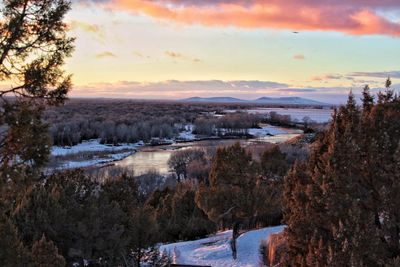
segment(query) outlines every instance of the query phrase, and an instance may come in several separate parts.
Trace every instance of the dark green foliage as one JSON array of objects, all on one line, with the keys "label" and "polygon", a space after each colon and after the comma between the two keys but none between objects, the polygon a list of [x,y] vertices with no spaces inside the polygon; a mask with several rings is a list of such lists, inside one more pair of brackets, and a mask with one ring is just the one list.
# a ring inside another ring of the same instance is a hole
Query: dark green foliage
[{"label": "dark green foliage", "polygon": [[177,185],[177,188],[173,190],[167,188],[161,191],[157,189],[146,203],[155,209],[156,213],[156,218],[159,225],[160,237],[162,241],[187,240],[203,237],[215,231],[215,227],[214,223],[210,221],[201,209],[199,209],[195,202],[195,188],[187,183],[182,183]]},{"label": "dark green foliage", "polygon": [[157,227],[154,217],[154,213],[151,209],[141,207],[138,201],[137,185],[132,179],[126,176],[101,184],[91,180],[81,172],[72,171],[51,176],[45,184],[38,185],[29,192],[13,214],[15,222],[22,234],[22,240],[30,246],[39,241],[43,234],[54,242],[68,263],[75,262],[83,264],[83,259],[104,266],[114,266],[129,261],[137,262],[141,255],[143,249],[153,244],[156,240]]},{"label": "dark green foliage", "polygon": [[400,218],[398,208],[400,201],[400,167],[399,163],[400,145],[398,140],[400,132],[400,101],[387,86],[386,92],[378,95],[378,103],[374,105],[373,98],[369,93],[368,87],[364,88],[363,97],[363,110],[355,104],[354,96],[350,93],[347,105],[338,110],[328,131],[320,137],[307,164],[295,166],[286,177],[284,195],[286,232],[288,240],[289,266],[382,266],[393,263],[400,254]]},{"label": "dark green foliage", "polygon": [[133,249],[134,261],[136,264],[136,266],[140,266],[140,262],[143,256],[144,250],[154,244],[158,239],[158,231],[154,212],[151,207],[140,207],[133,212],[132,217],[132,224],[130,228],[128,233],[131,238],[131,246]]},{"label": "dark green foliage", "polygon": [[33,265],[36,267],[62,267],[66,266],[65,260],[62,256],[58,254],[58,249],[51,240],[48,242],[44,235],[43,235],[41,239],[33,244],[31,253],[32,255],[31,260]]},{"label": "dark green foliage", "polygon": [[211,220],[218,224],[220,228],[232,227],[233,222],[239,221],[245,226],[250,228],[260,225],[267,225],[279,223],[281,215],[281,206],[280,202],[282,187],[282,178],[287,169],[286,160],[284,156],[277,147],[265,152],[262,158],[261,164],[254,161],[249,153],[248,153],[237,143],[230,147],[218,149],[212,164],[209,180],[209,185],[201,184],[196,196],[196,201],[199,206],[207,215]]},{"label": "dark green foliage", "polygon": [[[32,186],[38,182],[40,168],[46,163],[50,147],[50,139],[47,133],[48,127],[41,119],[43,111],[47,105],[61,104],[65,99],[67,93],[71,87],[71,78],[62,69],[65,58],[71,55],[73,48],[73,39],[66,36],[67,25],[63,21],[65,15],[70,8],[70,2],[63,0],[52,1],[44,0],[5,0],[1,2],[0,19],[0,33],[2,37],[0,43],[0,83],[10,85],[7,89],[0,89],[0,126],[1,130],[0,137],[0,209],[1,223],[0,260],[2,266],[29,266],[27,259],[29,255],[24,248],[24,244],[19,239],[12,215],[17,207],[22,209],[21,202],[25,194],[30,194]],[[32,237],[41,234],[26,216],[19,219],[27,223],[28,233],[21,232],[21,238]],[[40,192],[33,202],[46,205],[50,213],[56,213],[54,203]],[[34,219],[48,217],[47,211],[40,211]],[[48,225],[46,230],[51,232],[55,229]],[[36,221],[48,223],[43,218]]]},{"label": "dark green foliage", "polygon": [[254,207],[253,203],[252,192],[257,180],[254,174],[254,168],[252,165],[251,155],[246,152],[237,142],[236,144],[230,147],[218,149],[213,162],[209,179],[210,186],[202,185],[199,189],[198,193],[196,197],[196,201],[200,208],[204,210],[209,218],[223,228],[232,224],[235,220],[243,218],[250,217],[254,214]]},{"label": "dark green foliage", "polygon": [[266,150],[262,155],[261,160],[261,172],[263,176],[264,179],[270,180],[274,180],[281,179],[287,172],[289,168],[289,165],[286,160],[285,155],[280,150],[278,146],[275,146],[270,149]]},{"label": "dark green foliage", "polygon": [[[70,76],[64,74],[62,66],[66,57],[70,56],[73,50],[73,39],[66,36],[67,25],[63,21],[65,15],[71,7],[69,1],[60,0],[58,1],[6,0],[2,3],[0,31],[2,38],[0,45],[0,81],[8,83],[12,85],[10,89],[0,90],[0,100],[3,107],[0,113],[0,125],[8,129],[0,135],[1,152],[0,163],[2,172],[6,172],[8,168],[34,167],[43,165],[49,151],[49,138],[46,134],[47,126],[41,122],[41,115],[45,104],[58,104],[63,102],[71,86]],[[8,96],[16,96],[12,101]]]},{"label": "dark green foliage", "polygon": [[34,180],[37,175],[31,175],[46,163],[50,147],[50,139],[47,133],[49,127],[40,120],[45,106],[62,103],[71,86],[70,76],[64,74],[62,68],[65,58],[71,55],[73,48],[73,39],[66,37],[67,27],[63,20],[70,7],[69,1],[4,0],[1,5],[0,16],[0,33],[2,37],[0,44],[0,83],[9,84],[9,88],[0,90],[0,126],[2,130],[0,134],[0,200],[7,208],[19,201],[25,190]]},{"label": "dark green foliage", "polygon": [[4,214],[0,214],[0,266],[9,267],[21,266],[22,267],[27,267],[31,266],[29,263],[29,254],[28,252],[19,238],[17,229],[12,223]]}]

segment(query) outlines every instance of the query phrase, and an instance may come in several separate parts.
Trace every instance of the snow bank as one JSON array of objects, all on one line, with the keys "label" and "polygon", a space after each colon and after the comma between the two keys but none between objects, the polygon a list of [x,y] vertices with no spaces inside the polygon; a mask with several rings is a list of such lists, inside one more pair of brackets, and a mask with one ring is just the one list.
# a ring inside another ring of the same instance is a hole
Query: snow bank
[{"label": "snow bank", "polygon": [[270,234],[281,232],[285,228],[281,225],[276,227],[271,227],[258,230],[250,231],[240,236],[237,241],[238,256],[237,260],[233,260],[230,247],[230,238],[232,234],[232,231],[221,232],[207,238],[194,241],[190,241],[170,244],[161,246],[160,251],[166,250],[169,254],[173,256],[175,263],[181,264],[208,265],[215,267],[251,267],[260,266],[260,245],[262,240],[266,240]]},{"label": "snow bank", "polygon": [[186,124],[181,128],[185,129],[179,133],[176,139],[178,140],[187,141],[192,141],[196,140],[196,138],[195,134],[193,134],[194,125],[192,124]]},{"label": "snow bank", "polygon": [[267,126],[265,126],[260,129],[256,128],[253,128],[249,129],[249,134],[250,134],[257,137],[263,137],[269,135],[290,134],[289,133],[289,132],[282,128],[269,125]]},{"label": "snow bank", "polygon": [[80,161],[69,161],[64,163],[60,166],[59,166],[55,168],[59,170],[68,169],[82,168],[89,167],[97,165],[104,165],[109,163],[112,162],[121,160],[135,153],[134,151],[132,152],[127,152],[114,154],[110,154],[104,157],[101,157],[93,159]]},{"label": "snow bank", "polygon": [[327,109],[299,108],[257,108],[253,109],[244,110],[251,114],[265,114],[271,112],[275,112],[281,115],[290,115],[292,120],[296,120],[302,123],[303,117],[308,117],[315,121],[319,123],[324,123],[330,121],[332,117],[333,111],[332,109]]},{"label": "snow bank", "polygon": [[76,154],[84,152],[99,152],[97,151],[113,152],[130,149],[136,149],[140,146],[143,145],[143,142],[134,143],[130,144],[122,144],[117,146],[111,145],[100,144],[99,140],[95,138],[95,140],[84,141],[81,143],[77,145],[70,147],[65,147],[53,146],[52,148],[51,155],[56,156],[62,156],[72,154]]}]

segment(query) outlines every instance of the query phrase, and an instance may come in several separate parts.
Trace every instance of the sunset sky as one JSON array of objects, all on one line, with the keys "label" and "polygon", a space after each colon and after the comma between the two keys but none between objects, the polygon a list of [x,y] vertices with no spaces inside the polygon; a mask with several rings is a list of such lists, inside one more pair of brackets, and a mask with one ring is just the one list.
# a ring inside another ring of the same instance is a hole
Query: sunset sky
[{"label": "sunset sky", "polygon": [[366,83],[373,88],[381,88],[387,76],[392,78],[394,86],[400,83],[400,0],[173,0],[75,0],[67,19],[71,27],[70,35],[77,37],[76,50],[66,67],[74,76],[75,87],[70,96],[91,97],[155,98],[176,99],[194,96],[229,96],[252,99],[264,96],[300,96],[332,103],[342,102],[350,89],[358,93]]}]

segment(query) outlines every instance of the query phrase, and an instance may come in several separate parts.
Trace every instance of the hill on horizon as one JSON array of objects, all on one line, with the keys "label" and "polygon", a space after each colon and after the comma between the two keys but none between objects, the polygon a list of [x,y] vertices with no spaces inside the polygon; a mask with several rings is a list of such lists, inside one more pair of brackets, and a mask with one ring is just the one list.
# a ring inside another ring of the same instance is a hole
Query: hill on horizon
[{"label": "hill on horizon", "polygon": [[198,102],[221,103],[237,103],[260,104],[273,104],[296,105],[311,105],[326,106],[330,104],[314,100],[300,97],[275,97],[277,98],[269,97],[262,97],[252,100],[247,100],[231,97],[191,97],[189,98],[182,99],[178,101],[187,102]]}]

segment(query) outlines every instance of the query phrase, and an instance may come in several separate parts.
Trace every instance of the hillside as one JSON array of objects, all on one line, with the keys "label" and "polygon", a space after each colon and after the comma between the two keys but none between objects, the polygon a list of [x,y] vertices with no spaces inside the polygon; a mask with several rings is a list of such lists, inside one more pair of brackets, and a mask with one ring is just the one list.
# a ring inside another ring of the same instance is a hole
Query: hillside
[{"label": "hillside", "polygon": [[310,99],[298,97],[280,97],[276,98],[268,97],[263,97],[253,100],[246,100],[230,97],[211,97],[207,98],[199,97],[192,97],[190,98],[183,99],[179,101],[185,102],[198,103],[233,103],[256,104],[260,104],[283,105],[294,105],[317,106],[326,106],[330,104],[317,101]]}]

